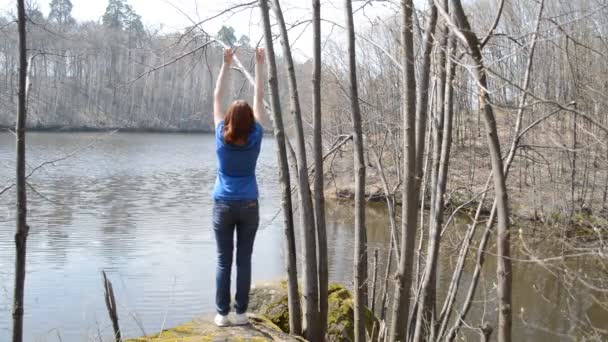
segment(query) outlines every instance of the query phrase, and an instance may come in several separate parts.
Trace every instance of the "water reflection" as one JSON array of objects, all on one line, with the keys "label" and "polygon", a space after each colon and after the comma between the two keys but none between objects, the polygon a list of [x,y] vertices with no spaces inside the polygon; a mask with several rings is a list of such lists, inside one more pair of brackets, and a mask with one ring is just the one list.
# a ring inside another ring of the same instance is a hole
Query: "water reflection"
[{"label": "water reflection", "polygon": [[[31,233],[29,241],[25,328],[27,341],[56,341],[58,330],[63,341],[82,341],[96,335],[98,328],[108,335],[111,331],[104,306],[100,270],[105,269],[114,283],[123,330],[128,337],[150,332],[186,321],[197,315],[213,311],[215,247],[211,230],[211,190],[215,175],[213,137],[204,135],[159,134],[119,134],[100,141],[69,159],[43,169],[30,179],[39,195],[29,192]],[[572,326],[571,319],[586,315],[596,321],[607,318],[603,310],[584,298],[584,294],[566,294],[555,278],[531,264],[517,265],[514,294],[515,312],[525,304],[526,317],[538,325],[554,331],[568,333]],[[254,250],[254,276],[256,281],[280,279],[284,274],[281,216],[277,215],[280,199],[273,141],[268,137],[263,145],[258,169],[261,197],[261,227]],[[328,201],[327,206],[330,277],[332,281],[352,283],[353,238],[352,204]],[[14,191],[0,197],[0,312],[0,340],[8,340],[13,259]],[[28,138],[30,167],[63,156],[100,138],[103,134],[58,134],[34,133]],[[369,247],[379,249],[379,276],[383,278],[389,234],[389,224],[382,202],[367,207]],[[463,229],[455,229],[454,235],[446,238],[438,277],[441,296],[445,291],[458,250],[457,243]],[[480,291],[488,306],[476,305],[469,316],[493,320],[493,282],[495,261],[489,257]],[[9,182],[13,176],[13,135],[0,133],[0,181]],[[554,335],[524,325],[520,319],[514,321],[516,340],[554,341]],[[462,281],[463,288],[469,285],[472,269],[467,269]]]}]

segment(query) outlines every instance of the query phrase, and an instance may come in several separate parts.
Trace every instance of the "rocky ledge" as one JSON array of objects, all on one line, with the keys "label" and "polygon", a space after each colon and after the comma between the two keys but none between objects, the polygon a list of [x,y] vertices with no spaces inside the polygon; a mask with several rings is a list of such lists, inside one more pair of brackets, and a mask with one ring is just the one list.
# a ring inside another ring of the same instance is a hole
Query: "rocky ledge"
[{"label": "rocky ledge", "polygon": [[[246,326],[217,327],[213,322],[213,315],[203,316],[183,325],[162,331],[154,335],[127,340],[129,342],[234,342],[247,341],[254,342],[269,341],[306,342],[303,338],[289,334],[289,319],[287,301],[287,292],[284,284],[270,283],[257,286],[251,290],[250,303],[250,324]],[[334,284],[330,286],[328,301],[329,308],[327,341],[333,342],[352,341],[354,324],[353,320],[352,297],[350,293],[344,286]],[[375,318],[368,310],[367,315],[367,329],[369,334],[373,329]]]}]

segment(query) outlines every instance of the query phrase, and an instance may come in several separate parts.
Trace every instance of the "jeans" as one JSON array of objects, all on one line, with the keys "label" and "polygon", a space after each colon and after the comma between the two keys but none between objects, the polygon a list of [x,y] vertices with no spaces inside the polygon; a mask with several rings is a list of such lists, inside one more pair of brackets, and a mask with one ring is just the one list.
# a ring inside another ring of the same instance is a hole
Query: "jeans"
[{"label": "jeans", "polygon": [[255,236],[259,225],[259,208],[257,200],[246,200],[238,201],[216,200],[213,209],[213,222],[218,256],[216,274],[216,311],[222,315],[227,315],[230,310],[230,296],[231,272],[233,256],[234,232],[236,227],[236,266],[237,270],[236,283],[235,308],[238,314],[245,313],[248,306],[251,281],[251,258]]}]

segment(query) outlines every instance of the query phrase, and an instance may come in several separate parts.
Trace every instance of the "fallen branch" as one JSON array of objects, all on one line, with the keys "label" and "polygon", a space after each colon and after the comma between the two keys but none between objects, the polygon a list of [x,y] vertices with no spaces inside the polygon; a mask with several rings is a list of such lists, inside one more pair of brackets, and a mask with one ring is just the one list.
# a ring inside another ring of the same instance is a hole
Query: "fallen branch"
[{"label": "fallen branch", "polygon": [[102,271],[103,278],[104,282],[104,294],[106,306],[109,315],[112,322],[114,333],[115,338],[116,342],[122,342],[121,334],[119,326],[117,310],[113,289],[112,283],[108,279],[105,271]]}]

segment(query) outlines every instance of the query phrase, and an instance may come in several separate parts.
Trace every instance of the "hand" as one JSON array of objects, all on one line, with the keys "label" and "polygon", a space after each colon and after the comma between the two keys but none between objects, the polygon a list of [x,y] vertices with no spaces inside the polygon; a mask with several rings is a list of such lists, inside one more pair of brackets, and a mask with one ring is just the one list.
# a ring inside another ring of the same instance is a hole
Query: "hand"
[{"label": "hand", "polygon": [[265,52],[264,48],[257,48],[256,51],[256,64],[264,64],[265,62]]},{"label": "hand", "polygon": [[232,63],[234,57],[235,51],[235,50],[231,48],[226,48],[228,49],[224,49],[224,53],[223,58],[224,64],[229,65]]}]

